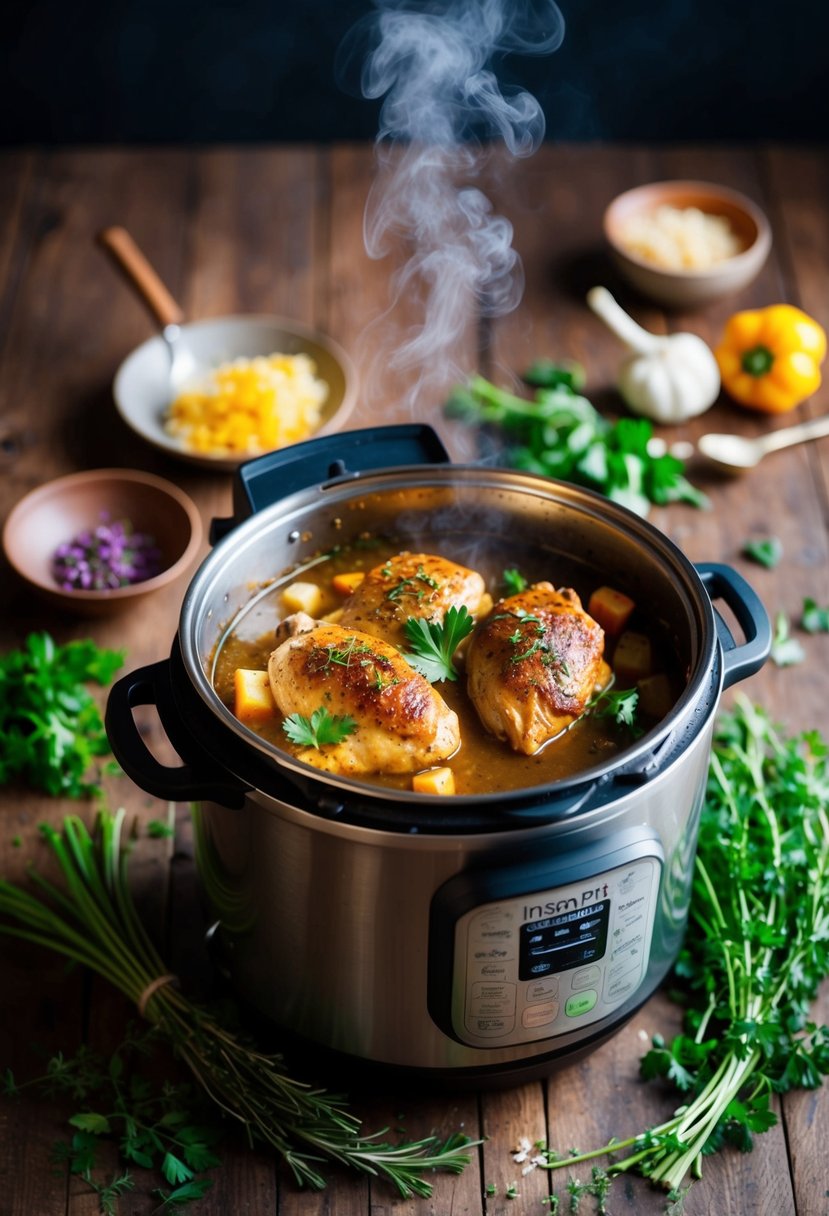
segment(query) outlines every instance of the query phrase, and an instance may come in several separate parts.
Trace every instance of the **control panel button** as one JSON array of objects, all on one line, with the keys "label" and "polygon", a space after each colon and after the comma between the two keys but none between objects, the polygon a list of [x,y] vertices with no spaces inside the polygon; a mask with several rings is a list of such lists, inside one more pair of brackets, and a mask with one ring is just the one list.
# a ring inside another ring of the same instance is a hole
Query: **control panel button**
[{"label": "control panel button", "polygon": [[472,1034],[482,1037],[501,1037],[510,1033],[514,1030],[515,1017],[469,1017],[466,1023],[467,1028]]},{"label": "control panel button", "polygon": [[550,1024],[554,1021],[558,1014],[560,1006],[558,1000],[551,1000],[530,1006],[524,1009],[522,1016],[522,1025],[526,1028],[534,1028]]},{"label": "control panel button", "polygon": [[530,1004],[541,1001],[557,996],[559,987],[559,981],[557,976],[552,976],[547,979],[544,979],[528,983],[525,994],[526,1002]]},{"label": "control panel button", "polygon": [[515,1010],[516,998],[515,984],[501,983],[475,983],[471,985],[469,1013],[474,1017],[513,1014]]},{"label": "control panel button", "polygon": [[469,973],[470,981],[501,982],[509,980],[513,977],[514,968],[509,963],[494,961],[487,961],[470,968]]},{"label": "control panel button", "polygon": [[565,1012],[568,1017],[576,1017],[581,1016],[591,1011],[594,1007],[598,999],[598,992],[592,988],[574,995],[568,998],[565,1007]]},{"label": "control panel button", "polygon": [[601,973],[599,967],[594,965],[580,970],[574,973],[571,982],[571,986],[574,991],[579,991],[590,987],[599,983]]}]

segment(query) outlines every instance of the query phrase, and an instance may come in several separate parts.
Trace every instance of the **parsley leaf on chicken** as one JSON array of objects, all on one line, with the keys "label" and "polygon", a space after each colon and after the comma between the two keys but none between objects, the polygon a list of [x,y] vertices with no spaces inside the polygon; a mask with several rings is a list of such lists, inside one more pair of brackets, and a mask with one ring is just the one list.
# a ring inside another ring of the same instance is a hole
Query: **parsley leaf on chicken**
[{"label": "parsley leaf on chicken", "polygon": [[465,605],[459,608],[449,607],[442,624],[421,618],[409,617],[405,624],[405,631],[412,648],[410,652],[404,652],[403,656],[410,665],[432,683],[446,680],[457,681],[457,672],[452,662],[453,656],[459,644],[474,628],[474,619]]},{"label": "parsley leaf on chicken", "polygon": [[283,730],[290,740],[297,745],[319,748],[325,745],[338,743],[357,729],[357,721],[346,715],[333,715],[322,705],[309,718],[299,713],[290,714],[283,723]]}]

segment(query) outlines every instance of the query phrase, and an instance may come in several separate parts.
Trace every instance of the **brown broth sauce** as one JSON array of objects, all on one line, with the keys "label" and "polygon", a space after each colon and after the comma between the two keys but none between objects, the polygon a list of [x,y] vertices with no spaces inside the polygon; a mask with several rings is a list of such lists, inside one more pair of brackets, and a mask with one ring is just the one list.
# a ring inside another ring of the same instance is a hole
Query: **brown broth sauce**
[{"label": "brown broth sauce", "polygon": [[[455,663],[459,670],[459,681],[438,683],[435,688],[459,717],[462,745],[447,763],[453,770],[457,794],[500,792],[542,785],[570,777],[611,757],[632,742],[631,732],[609,720],[587,715],[532,756],[521,755],[485,731],[467,694],[460,649]],[[226,634],[215,657],[213,681],[217,694],[232,711],[234,700],[234,672],[238,668],[265,670],[274,645],[274,628],[286,613],[281,601],[282,591],[294,581],[313,582],[322,590],[320,617],[341,607],[344,599],[330,586],[334,574],[371,569],[403,550],[399,542],[373,540],[370,544],[346,547],[300,573],[276,581],[272,594],[260,598],[254,609]],[[486,560],[467,560],[450,538],[441,543],[432,535],[420,548],[407,537],[406,551],[435,553],[479,570],[494,600],[506,594],[501,576],[504,568],[517,568],[530,583],[547,579],[556,586],[573,586],[585,603],[601,579],[585,583],[584,571],[545,568],[537,551],[522,553],[517,545],[487,545]],[[680,685],[679,675],[670,667],[670,649],[638,607],[628,627],[650,636],[656,657],[655,670],[666,671],[676,692]],[[300,751],[284,735],[281,716],[250,728],[279,750],[294,756]],[[410,790],[411,775],[377,775],[360,779],[383,787]],[[613,665],[612,639],[606,638],[605,658]],[[654,723],[643,720],[645,728]]]}]

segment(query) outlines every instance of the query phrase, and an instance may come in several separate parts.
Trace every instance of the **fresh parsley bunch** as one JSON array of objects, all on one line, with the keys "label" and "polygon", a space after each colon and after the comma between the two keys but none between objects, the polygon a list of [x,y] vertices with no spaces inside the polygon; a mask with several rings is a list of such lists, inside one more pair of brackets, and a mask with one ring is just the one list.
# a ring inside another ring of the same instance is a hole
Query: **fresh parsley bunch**
[{"label": "fresh parsley bunch", "polygon": [[479,375],[454,390],[445,407],[447,415],[481,426],[500,428],[507,439],[507,460],[513,467],[554,478],[574,482],[598,491],[645,517],[651,505],[683,501],[702,508],[709,501],[684,477],[682,460],[666,452],[655,454],[651,451],[652,425],[647,419],[624,417],[613,423],[604,418],[579,391],[582,382],[571,370],[536,364],[528,374],[537,387],[534,400],[520,398],[497,387]]},{"label": "fresh parsley bunch", "polygon": [[789,739],[773,726],[766,712],[742,698],[733,714],[721,718],[711,761],[706,802],[701,821],[688,933],[675,969],[686,1003],[685,1031],[667,1045],[659,1036],[641,1064],[644,1078],[665,1077],[682,1093],[682,1104],[670,1119],[641,1133],[590,1152],[561,1155],[549,1150],[547,1168],[554,1169],[611,1155],[607,1175],[638,1171],[680,1198],[685,1178],[701,1174],[702,1158],[728,1144],[749,1151],[754,1135],[776,1124],[769,1097],[796,1087],[815,1088],[829,1072],[829,1028],[812,1023],[808,1009],[829,969],[829,747],[815,730]]},{"label": "fresh parsley bunch", "polygon": [[106,686],[123,663],[124,652],[100,649],[92,641],[84,640],[58,645],[47,632],[29,634],[24,645],[0,658],[0,785],[17,778],[50,794],[78,798],[99,792],[99,786],[87,776],[95,757],[111,752],[98,707],[85,685],[91,681]]}]

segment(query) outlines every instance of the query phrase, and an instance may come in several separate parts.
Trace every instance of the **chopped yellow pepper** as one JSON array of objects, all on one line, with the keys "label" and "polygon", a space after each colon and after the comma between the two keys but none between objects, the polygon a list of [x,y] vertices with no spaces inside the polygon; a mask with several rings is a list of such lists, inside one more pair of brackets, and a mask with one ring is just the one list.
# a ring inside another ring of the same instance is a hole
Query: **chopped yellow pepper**
[{"label": "chopped yellow pepper", "polygon": [[721,342],[714,352],[720,369],[723,387],[733,399],[742,405],[769,413],[785,412],[795,407],[816,391],[821,382],[820,365],[825,358],[827,347],[826,334],[820,325],[796,307],[782,303],[757,310],[737,313],[727,322]]}]

